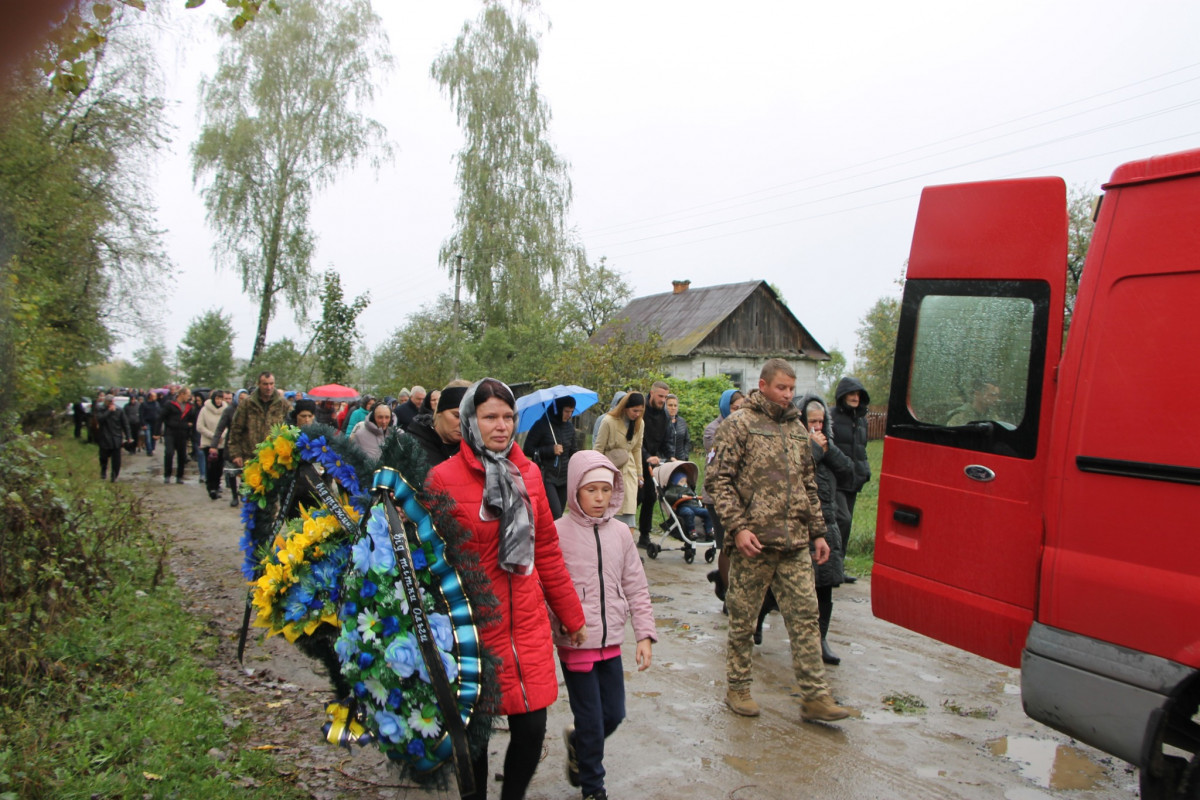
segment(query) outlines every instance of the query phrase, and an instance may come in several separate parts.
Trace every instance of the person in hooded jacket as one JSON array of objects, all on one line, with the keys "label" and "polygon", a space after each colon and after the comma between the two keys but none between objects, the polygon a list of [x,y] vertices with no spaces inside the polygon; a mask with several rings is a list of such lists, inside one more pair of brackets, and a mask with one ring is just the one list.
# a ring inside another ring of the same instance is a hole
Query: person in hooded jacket
[{"label": "person in hooded jacket", "polygon": [[[522,799],[541,758],[547,723],[546,709],[557,699],[558,683],[554,662],[554,650],[547,605],[568,633],[570,643],[578,647],[586,640],[585,617],[565,564],[539,471],[514,444],[516,422],[515,399],[507,384],[487,377],[468,387],[459,408],[462,438],[459,454],[431,469],[426,480],[427,491],[453,498],[452,514],[471,534],[462,547],[476,556],[497,601],[500,620],[479,630],[484,647],[498,660],[497,675],[502,696],[499,712],[508,716],[510,740],[504,763],[501,800]],[[486,799],[489,772],[486,749],[474,761],[476,789],[469,798]]]},{"label": "person in hooded jacket", "polygon": [[572,786],[580,786],[585,800],[605,798],[603,757],[605,741],[625,717],[625,697],[621,646],[625,638],[627,620],[632,622],[636,644],[635,659],[639,672],[649,668],[657,636],[648,584],[634,541],[614,516],[622,504],[624,487],[620,472],[600,452],[588,450],[572,455],[567,469],[567,513],[555,523],[565,563],[586,616],[586,637],[582,644],[571,643],[552,614],[551,622],[575,724],[563,730],[567,749],[567,777]]},{"label": "person in hooded jacket", "polygon": [[392,413],[390,407],[383,403],[377,403],[373,408],[370,414],[350,437],[351,442],[357,446],[372,460],[379,460],[383,443],[391,429]]},{"label": "person in hooded jacket", "polygon": [[576,451],[576,438],[574,425],[571,420],[576,404],[574,397],[564,397],[553,401],[544,414],[532,427],[523,446],[523,452],[540,467],[552,514],[556,520],[563,515],[568,496],[567,485],[567,470],[571,457]]},{"label": "person in hooded jacket", "polygon": [[816,393],[808,393],[795,404],[807,429],[816,471],[818,494],[826,527],[826,539],[830,548],[830,558],[823,564],[814,563],[814,580],[818,605],[818,623],[821,639],[822,660],[825,664],[836,665],[842,660],[828,647],[827,638],[833,606],[833,589],[844,581],[844,559],[836,508],[837,486],[854,481],[854,466],[848,457],[829,441],[825,429],[828,412],[824,402]]},{"label": "person in hooded jacket", "polygon": [[708,475],[715,475],[718,466],[715,450],[715,439],[719,426],[732,412],[738,410],[745,401],[743,393],[736,389],[726,389],[719,399],[719,415],[706,426],[703,432],[703,444],[706,455],[705,477],[701,499],[713,522],[715,543],[718,553],[717,568],[707,573],[707,579],[714,584],[714,591],[718,599],[724,601],[728,579],[729,560],[724,551],[724,529],[716,512],[714,502],[709,491]]},{"label": "person in hooded jacket", "polygon": [[[853,513],[858,494],[872,476],[867,455],[869,396],[861,382],[852,376],[845,376],[839,380],[835,392],[836,403],[826,423],[827,434],[831,437],[835,445],[853,461],[855,475],[853,480],[846,484],[839,483],[837,495],[841,554],[844,559],[851,532]],[[856,583],[855,576],[845,575],[845,583]]]}]

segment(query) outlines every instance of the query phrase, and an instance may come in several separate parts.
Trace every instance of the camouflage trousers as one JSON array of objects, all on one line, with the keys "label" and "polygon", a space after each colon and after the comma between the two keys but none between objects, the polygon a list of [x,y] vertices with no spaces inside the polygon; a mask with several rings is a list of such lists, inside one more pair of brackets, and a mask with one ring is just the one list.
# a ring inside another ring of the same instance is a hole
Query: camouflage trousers
[{"label": "camouflage trousers", "polygon": [[788,553],[768,549],[749,559],[734,548],[730,556],[729,582],[726,598],[729,625],[727,644],[727,683],[731,690],[749,689],[752,679],[753,636],[758,615],[769,587],[776,598],[789,635],[795,677],[802,699],[809,700],[828,692],[821,655],[818,610],[811,557],[808,548],[802,548]]}]

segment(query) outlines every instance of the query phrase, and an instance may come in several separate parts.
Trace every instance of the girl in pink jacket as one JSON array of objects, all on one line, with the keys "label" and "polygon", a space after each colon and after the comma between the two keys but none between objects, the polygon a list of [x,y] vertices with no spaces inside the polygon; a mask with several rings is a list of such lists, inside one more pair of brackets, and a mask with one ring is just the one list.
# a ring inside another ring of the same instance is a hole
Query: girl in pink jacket
[{"label": "girl in pink jacket", "polygon": [[563,730],[567,751],[567,777],[572,786],[581,786],[584,800],[605,800],[603,754],[605,739],[614,732],[626,714],[621,649],[627,622],[631,618],[637,643],[635,657],[640,672],[651,665],[652,645],[657,639],[647,580],[628,526],[612,518],[622,506],[624,488],[621,474],[608,458],[596,450],[575,452],[569,463],[567,481],[567,513],[556,522],[561,550],[586,617],[586,637],[582,645],[574,647],[555,619],[552,623],[575,724]]}]

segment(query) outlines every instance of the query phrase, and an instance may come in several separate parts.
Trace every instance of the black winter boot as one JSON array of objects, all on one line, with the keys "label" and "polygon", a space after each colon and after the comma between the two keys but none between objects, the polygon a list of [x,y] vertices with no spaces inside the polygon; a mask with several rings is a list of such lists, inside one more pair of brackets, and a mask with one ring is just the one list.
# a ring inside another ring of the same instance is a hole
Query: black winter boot
[{"label": "black winter boot", "polygon": [[714,585],[714,592],[717,598],[724,602],[726,595],[726,585],[722,579],[718,568],[707,572],[707,580]]},{"label": "black winter boot", "polygon": [[828,646],[826,638],[832,614],[832,587],[824,587],[817,587],[816,591],[818,603],[818,619],[821,641],[822,661],[828,665],[840,665],[841,659]]}]

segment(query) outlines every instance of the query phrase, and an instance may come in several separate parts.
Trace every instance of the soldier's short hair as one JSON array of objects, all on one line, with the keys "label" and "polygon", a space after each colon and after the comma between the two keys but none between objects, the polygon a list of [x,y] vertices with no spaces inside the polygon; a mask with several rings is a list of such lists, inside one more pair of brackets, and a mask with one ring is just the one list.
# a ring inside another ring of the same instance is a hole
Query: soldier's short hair
[{"label": "soldier's short hair", "polygon": [[781,373],[786,376],[794,380],[796,376],[795,372],[791,365],[785,360],[780,358],[772,358],[765,363],[760,373],[760,380],[770,383],[776,375]]}]

